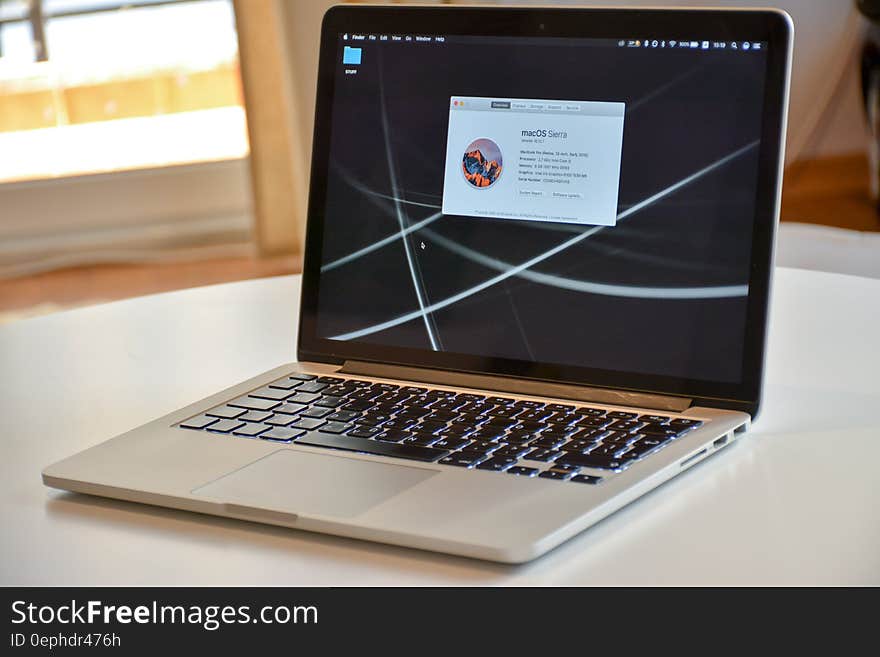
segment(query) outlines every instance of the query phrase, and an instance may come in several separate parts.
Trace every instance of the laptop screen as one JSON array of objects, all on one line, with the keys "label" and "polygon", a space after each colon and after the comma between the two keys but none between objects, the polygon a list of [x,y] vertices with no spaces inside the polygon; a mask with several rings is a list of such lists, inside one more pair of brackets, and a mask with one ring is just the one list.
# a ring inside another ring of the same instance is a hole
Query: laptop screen
[{"label": "laptop screen", "polygon": [[518,362],[734,384],[742,381],[768,47],[767,41],[721,41],[690,33],[681,40],[633,34],[591,39],[365,32],[337,33],[318,291],[314,324],[316,337],[337,344],[478,356],[489,362]]}]

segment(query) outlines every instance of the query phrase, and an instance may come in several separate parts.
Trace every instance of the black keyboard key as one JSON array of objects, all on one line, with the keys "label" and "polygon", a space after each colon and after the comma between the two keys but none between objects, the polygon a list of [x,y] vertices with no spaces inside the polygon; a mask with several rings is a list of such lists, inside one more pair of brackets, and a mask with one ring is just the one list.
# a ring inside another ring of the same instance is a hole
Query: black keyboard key
[{"label": "black keyboard key", "polygon": [[281,405],[279,401],[268,399],[263,399],[246,396],[228,402],[228,405],[244,408],[251,410],[271,410]]},{"label": "black keyboard key", "polygon": [[583,428],[568,436],[570,440],[589,441],[595,442],[604,437],[613,434],[617,434],[614,432],[609,432],[603,429]]},{"label": "black keyboard key", "polygon": [[540,422],[530,421],[522,421],[510,429],[511,431],[515,431],[533,433],[538,433],[549,428],[549,425]]},{"label": "black keyboard key", "polygon": [[456,410],[466,404],[465,400],[461,400],[444,398],[440,401],[434,402],[431,406],[432,410],[437,411],[445,410],[452,411]]},{"label": "black keyboard key", "polygon": [[629,444],[639,438],[639,434],[616,431],[608,431],[606,432],[602,432],[601,438],[603,443]]},{"label": "black keyboard key", "polygon": [[531,446],[546,449],[553,449],[561,445],[566,442],[566,438],[558,436],[550,436],[546,437],[542,434],[538,439],[531,444]]},{"label": "black keyboard key", "polygon": [[506,444],[495,451],[494,455],[514,458],[518,458],[532,449],[526,445]]},{"label": "black keyboard key", "polygon": [[244,425],[245,423],[237,420],[223,419],[215,423],[208,426],[207,430],[211,432],[228,433]]},{"label": "black keyboard key", "polygon": [[242,421],[253,422],[263,422],[268,418],[272,417],[273,413],[264,411],[248,411],[243,415],[241,415],[236,418]]},{"label": "black keyboard key", "polygon": [[607,412],[603,409],[594,408],[590,407],[579,407],[575,409],[575,412],[583,416],[596,417],[603,417]]},{"label": "black keyboard key", "polygon": [[331,414],[326,416],[327,420],[347,422],[351,421],[359,417],[360,413],[352,411],[340,410],[342,411],[336,411]]},{"label": "black keyboard key", "polygon": [[563,468],[551,468],[540,473],[538,477],[559,480],[566,480],[573,476],[573,472]]},{"label": "black keyboard key", "polygon": [[523,458],[531,460],[546,462],[555,460],[563,453],[552,449],[539,448],[530,452],[525,456]]},{"label": "black keyboard key", "polygon": [[444,436],[434,445],[435,447],[450,450],[457,450],[467,445],[471,442],[466,439],[455,437],[457,436]]},{"label": "black keyboard key", "polygon": [[424,421],[412,428],[415,431],[426,433],[440,433],[444,431],[446,427],[446,423],[426,421]]},{"label": "black keyboard key", "polygon": [[455,419],[458,415],[457,413],[450,411],[440,411],[436,412],[432,412],[428,415],[423,418],[427,421],[441,422],[445,423]]},{"label": "black keyboard key", "polygon": [[348,432],[347,435],[358,438],[369,438],[378,434],[382,431],[377,427],[359,425],[354,429]]},{"label": "black keyboard key", "polygon": [[336,377],[328,376],[321,376],[316,380],[322,383],[333,384],[338,384],[344,382],[344,379]]},{"label": "black keyboard key", "polygon": [[322,391],[328,387],[328,384],[316,381],[312,381],[304,384],[297,388],[297,392],[310,393],[318,393]]},{"label": "black keyboard key", "polygon": [[486,396],[472,393],[458,393],[455,398],[468,401],[475,401],[484,400]]},{"label": "black keyboard key", "polygon": [[311,393],[297,393],[285,400],[289,403],[310,404],[320,399],[320,395]]},{"label": "black keyboard key", "polygon": [[628,449],[628,446],[611,443],[612,444],[604,444],[604,443],[590,450],[589,454],[592,456],[603,456],[605,457],[616,456],[618,452]]},{"label": "black keyboard key", "polygon": [[642,426],[642,423],[636,420],[619,420],[612,423],[606,427],[608,430],[628,432],[635,430]]},{"label": "black keyboard key", "polygon": [[245,414],[248,412],[245,408],[241,408],[226,406],[224,405],[207,411],[206,414],[216,417],[228,419],[233,419]]},{"label": "black keyboard key", "polygon": [[272,409],[275,413],[292,414],[297,414],[297,415],[306,409],[307,405],[303,404],[287,402]]},{"label": "black keyboard key", "polygon": [[416,420],[411,418],[403,418],[395,417],[395,418],[388,420],[384,422],[384,428],[389,429],[407,429],[412,426],[416,424]]},{"label": "black keyboard key", "polygon": [[367,415],[362,415],[364,416],[357,417],[355,421],[359,424],[363,425],[374,426],[378,426],[382,425],[387,421],[388,421],[386,417],[381,416]]},{"label": "black keyboard key", "polygon": [[317,379],[316,375],[307,374],[303,373],[295,373],[289,375],[289,378],[304,381],[309,381]]},{"label": "black keyboard key", "polygon": [[479,469],[495,471],[503,471],[516,463],[516,458],[500,457],[494,456],[488,460],[481,463],[476,466]]},{"label": "black keyboard key", "polygon": [[354,411],[356,412],[365,411],[373,407],[375,405],[369,401],[355,401],[349,403],[344,406],[344,410]]},{"label": "black keyboard key", "polygon": [[384,431],[376,435],[376,439],[389,442],[401,442],[413,436],[413,434],[407,431],[395,429]]},{"label": "black keyboard key", "polygon": [[258,423],[244,423],[241,427],[234,429],[233,433],[240,436],[253,437],[272,428],[272,427],[266,424]]},{"label": "black keyboard key", "polygon": [[471,434],[478,430],[478,427],[464,424],[457,424],[453,423],[453,424],[448,425],[444,433],[449,435],[463,437]]},{"label": "black keyboard key", "polygon": [[332,413],[334,409],[330,408],[324,408],[316,405],[311,407],[305,408],[300,412],[301,417],[316,418],[323,418]]},{"label": "black keyboard key", "polygon": [[583,419],[583,417],[574,413],[558,412],[548,417],[546,421],[549,424],[566,426],[569,425],[574,424]]},{"label": "black keyboard key", "polygon": [[552,404],[548,404],[545,408],[551,411],[556,412],[569,412],[574,410],[576,406],[572,405],[554,403]]},{"label": "black keyboard key", "polygon": [[608,411],[606,414],[607,417],[620,420],[628,420],[637,418],[639,414],[634,412],[616,411]]},{"label": "black keyboard key", "polygon": [[582,455],[580,454],[564,453],[556,462],[563,465],[574,465],[574,466],[616,470],[624,467],[627,463],[627,459],[622,459],[611,456],[606,456],[594,455],[590,453]]},{"label": "black keyboard key", "polygon": [[218,422],[218,417],[210,417],[205,415],[201,415],[184,421],[179,426],[190,429],[203,429],[214,423]]},{"label": "black keyboard key", "polygon": [[531,433],[523,431],[511,431],[504,436],[504,441],[508,443],[527,444],[538,437],[540,434]]},{"label": "black keyboard key", "polygon": [[352,386],[334,385],[324,389],[323,394],[339,396],[347,396],[352,395],[361,390],[361,389]]},{"label": "black keyboard key", "polygon": [[414,445],[394,443],[342,435],[326,434],[319,432],[309,432],[297,440],[297,444],[331,448],[391,457],[429,462],[435,461],[445,456],[448,452],[444,450]]},{"label": "black keyboard key", "polygon": [[517,400],[513,405],[517,407],[523,408],[534,409],[540,408],[544,406],[543,402],[532,400]]},{"label": "black keyboard key", "polygon": [[506,434],[504,428],[497,428],[495,429],[487,427],[482,427],[468,436],[470,439],[492,441],[497,440]]},{"label": "black keyboard key", "polygon": [[463,415],[450,423],[450,426],[461,425],[480,428],[488,422],[490,416],[481,416]]},{"label": "black keyboard key", "polygon": [[487,401],[496,405],[506,406],[514,403],[516,401],[512,398],[494,396],[496,397],[488,397]]},{"label": "black keyboard key", "polygon": [[540,422],[554,413],[545,409],[534,409],[522,413],[517,416],[517,418],[521,423],[530,422]]},{"label": "black keyboard key", "polygon": [[483,426],[486,428],[497,428],[506,429],[517,424],[517,420],[513,418],[505,417],[494,415],[490,415],[488,422]]},{"label": "black keyboard key", "polygon": [[637,460],[656,450],[658,447],[650,447],[645,446],[641,447],[633,447],[619,455],[618,458],[625,459],[632,461]]},{"label": "black keyboard key", "polygon": [[687,431],[687,428],[681,428],[665,425],[648,424],[638,429],[638,434],[649,435],[664,438],[675,438],[681,435]]},{"label": "black keyboard key", "polygon": [[318,428],[326,424],[325,420],[317,418],[307,418],[302,418],[293,424],[292,427],[307,430],[313,430]]},{"label": "black keyboard key", "polygon": [[664,444],[671,439],[667,437],[651,436],[645,436],[638,439],[632,446],[633,448],[641,450],[651,450]]},{"label": "black keyboard key", "polygon": [[401,391],[411,395],[420,395],[426,393],[427,389],[422,387],[412,386],[406,386],[401,389]]},{"label": "black keyboard key", "polygon": [[285,427],[278,427],[276,426],[265,432],[260,434],[261,439],[284,442],[288,442],[306,433],[300,429],[293,429]]},{"label": "black keyboard key", "polygon": [[328,422],[320,428],[321,431],[327,433],[338,434],[343,433],[353,428],[353,425],[349,423],[339,422]]},{"label": "black keyboard key", "polygon": [[345,403],[345,399],[341,397],[335,396],[326,395],[314,402],[316,406],[324,407],[332,409],[337,407]]},{"label": "black keyboard key", "polygon": [[494,442],[482,440],[473,440],[467,447],[467,451],[478,451],[486,454],[493,452],[501,447],[501,445]]},{"label": "black keyboard key", "polygon": [[404,417],[414,419],[419,419],[429,415],[433,412],[430,409],[421,407],[407,407],[398,412],[398,417]]},{"label": "black keyboard key", "polygon": [[269,387],[274,388],[286,390],[291,390],[299,386],[303,385],[303,382],[295,379],[286,378],[269,384]]},{"label": "black keyboard key", "polygon": [[588,416],[576,423],[577,427],[593,429],[598,428],[603,428],[615,421],[611,418]]},{"label": "black keyboard key", "polygon": [[595,443],[591,441],[574,440],[567,443],[562,446],[562,450],[575,453],[584,453],[588,450],[594,447]]},{"label": "black keyboard key", "polygon": [[586,484],[599,484],[603,479],[602,477],[589,475],[575,475],[569,480],[574,482]]},{"label": "black keyboard key", "polygon": [[506,473],[520,476],[533,477],[538,473],[538,469],[529,467],[519,466],[515,466],[508,469]]},{"label": "black keyboard key", "polygon": [[669,424],[674,427],[685,427],[691,429],[701,426],[703,423],[703,421],[686,418],[675,418],[670,420]]},{"label": "black keyboard key", "polygon": [[458,409],[460,412],[474,415],[488,415],[496,406],[483,401],[478,403],[470,403]]},{"label": "black keyboard key", "polygon": [[276,426],[286,426],[300,419],[300,416],[296,415],[281,413],[276,413],[266,419],[264,423]]},{"label": "black keyboard key", "polygon": [[[408,437],[404,438],[402,442],[415,445],[427,446],[431,446],[438,442],[441,438],[439,436],[431,434],[413,434]],[[381,435],[376,439],[382,439]]]},{"label": "black keyboard key", "polygon": [[515,422],[515,418],[524,410],[514,407],[509,407],[497,406],[489,413],[493,420],[498,419],[512,420]]},{"label": "black keyboard key", "polygon": [[571,427],[556,425],[550,425],[548,428],[541,432],[540,437],[545,438],[566,438],[582,429],[578,427]]},{"label": "black keyboard key", "polygon": [[638,417],[639,421],[650,424],[664,424],[668,423],[671,418],[667,416],[655,415],[642,415]]},{"label": "black keyboard key", "polygon": [[249,396],[254,397],[279,401],[284,400],[292,395],[290,391],[282,389],[269,387],[265,387],[249,393]]},{"label": "black keyboard key", "polygon": [[376,402],[382,404],[397,404],[406,401],[410,396],[403,393],[398,393],[386,393],[381,395],[375,399]]}]

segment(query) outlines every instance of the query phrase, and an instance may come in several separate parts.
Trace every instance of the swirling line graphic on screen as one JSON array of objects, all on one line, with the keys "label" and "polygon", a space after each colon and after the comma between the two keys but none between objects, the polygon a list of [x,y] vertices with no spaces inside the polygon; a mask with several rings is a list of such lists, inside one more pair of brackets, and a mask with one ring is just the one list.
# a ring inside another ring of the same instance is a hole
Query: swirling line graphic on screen
[{"label": "swirling line graphic on screen", "polygon": [[470,143],[465,150],[462,160],[462,170],[465,180],[475,187],[485,189],[495,184],[501,175],[503,168],[503,160],[501,150],[495,142],[487,138],[478,138]]}]

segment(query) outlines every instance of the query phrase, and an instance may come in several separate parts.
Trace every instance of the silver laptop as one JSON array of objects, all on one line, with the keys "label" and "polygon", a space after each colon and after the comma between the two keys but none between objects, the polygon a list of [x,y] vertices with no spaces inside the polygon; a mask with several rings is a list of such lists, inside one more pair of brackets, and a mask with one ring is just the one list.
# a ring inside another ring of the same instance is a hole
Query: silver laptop
[{"label": "silver laptop", "polygon": [[42,472],[45,485],[78,492],[503,562],[523,562],[541,555],[656,487],[742,438],[759,409],[775,226],[778,213],[792,30],[787,14],[768,10],[650,10],[410,7],[335,7],[323,19],[297,359],[48,467]]}]

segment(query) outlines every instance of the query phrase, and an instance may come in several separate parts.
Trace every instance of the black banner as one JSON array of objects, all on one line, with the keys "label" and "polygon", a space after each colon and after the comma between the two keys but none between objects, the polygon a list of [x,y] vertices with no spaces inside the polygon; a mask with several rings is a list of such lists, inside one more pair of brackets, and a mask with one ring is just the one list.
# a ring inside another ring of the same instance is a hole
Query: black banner
[{"label": "black banner", "polygon": [[653,651],[673,645],[707,641],[747,647],[759,636],[761,641],[783,637],[789,648],[796,639],[818,640],[817,630],[828,631],[840,620],[850,627],[833,639],[836,652],[873,626],[872,611],[877,609],[877,590],[823,591],[787,591],[660,589],[558,589],[536,588],[423,589],[216,588],[1,588],[5,634],[0,639],[0,654],[56,654],[87,650],[95,654],[135,655],[209,650],[214,654],[253,654],[256,648],[333,655],[348,652],[373,655],[378,649],[413,652],[444,650],[467,655],[482,646],[496,653],[536,650],[539,654],[558,652],[593,652],[640,646]]}]

